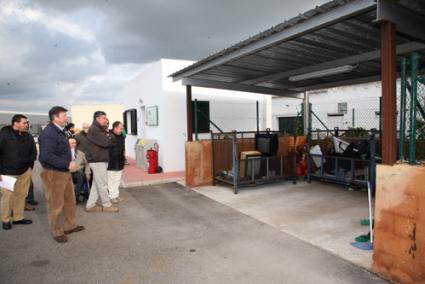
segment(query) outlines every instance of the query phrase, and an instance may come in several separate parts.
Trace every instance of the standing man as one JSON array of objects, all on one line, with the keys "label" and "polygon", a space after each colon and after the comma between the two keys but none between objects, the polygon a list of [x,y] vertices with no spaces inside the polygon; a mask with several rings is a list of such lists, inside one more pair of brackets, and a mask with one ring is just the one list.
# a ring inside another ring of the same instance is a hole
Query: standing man
[{"label": "standing man", "polygon": [[19,114],[15,114],[12,119],[11,126],[3,127],[0,133],[0,181],[2,181],[2,175],[13,176],[16,180],[14,191],[10,191],[4,188],[0,188],[1,194],[1,211],[2,229],[7,230],[12,229],[11,218],[14,224],[20,224],[27,225],[32,223],[32,221],[24,218],[25,200],[27,196],[32,174],[32,170],[37,153],[36,147],[33,138],[28,132],[28,120],[26,116]]},{"label": "standing man", "polygon": [[123,135],[123,125],[120,121],[115,121],[112,126],[112,130],[110,132],[111,139],[115,145],[110,149],[109,153],[108,176],[108,184],[109,196],[113,204],[116,204],[124,200],[119,197],[119,188],[120,184],[125,161],[125,139]]},{"label": "standing man", "polygon": [[83,123],[82,125],[82,129],[79,133],[75,135],[75,138],[77,142],[77,150],[79,150],[86,154],[88,142],[87,134],[90,126],[88,123]]},{"label": "standing man", "polygon": [[[110,212],[115,213],[119,211],[119,208],[112,206],[108,192],[108,175],[107,170],[109,159],[109,149],[114,146],[108,134],[108,120],[104,111],[95,111],[93,118],[93,123],[89,129],[87,137],[89,141],[86,156],[88,162],[93,173],[93,182],[86,208],[86,212]],[[100,196],[102,207],[95,205]]]},{"label": "standing man", "polygon": [[[77,225],[75,220],[76,206],[75,198],[70,171],[76,170],[77,166],[72,159],[71,151],[64,131],[67,123],[67,109],[60,106],[55,106],[49,112],[49,116],[50,122],[42,132],[39,138],[39,143],[40,151],[39,160],[43,168],[41,173],[41,177],[45,188],[45,193],[47,204],[48,217],[53,237],[58,243],[64,243],[68,241],[66,234],[77,232],[84,230],[84,226]],[[63,210],[64,218],[64,229],[60,223],[60,216]]]}]

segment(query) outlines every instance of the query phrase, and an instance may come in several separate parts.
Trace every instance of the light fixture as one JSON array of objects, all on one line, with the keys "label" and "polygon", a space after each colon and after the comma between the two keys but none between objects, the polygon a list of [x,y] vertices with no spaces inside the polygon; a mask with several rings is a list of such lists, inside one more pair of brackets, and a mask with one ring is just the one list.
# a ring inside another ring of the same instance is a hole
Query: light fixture
[{"label": "light fixture", "polygon": [[332,68],[325,69],[308,73],[306,73],[289,77],[289,81],[294,82],[310,79],[328,76],[333,75],[350,72],[358,66],[356,65],[342,65],[344,66],[340,66]]}]

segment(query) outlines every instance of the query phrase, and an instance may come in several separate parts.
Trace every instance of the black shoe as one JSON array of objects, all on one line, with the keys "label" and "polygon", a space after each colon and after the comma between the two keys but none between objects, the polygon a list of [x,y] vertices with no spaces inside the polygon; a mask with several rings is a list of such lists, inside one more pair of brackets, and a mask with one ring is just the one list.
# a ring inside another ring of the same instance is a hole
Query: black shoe
[{"label": "black shoe", "polygon": [[23,219],[18,221],[13,221],[13,224],[20,224],[25,225],[32,224],[32,220],[27,219]]},{"label": "black shoe", "polygon": [[2,228],[5,230],[9,230],[13,227],[12,226],[11,222],[3,222],[2,224]]}]

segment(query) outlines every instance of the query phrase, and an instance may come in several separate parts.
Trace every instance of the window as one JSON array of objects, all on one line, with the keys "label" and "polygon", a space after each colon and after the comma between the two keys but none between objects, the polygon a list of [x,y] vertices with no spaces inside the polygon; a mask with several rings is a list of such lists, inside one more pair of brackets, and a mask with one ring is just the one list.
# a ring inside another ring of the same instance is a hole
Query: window
[{"label": "window", "polygon": [[338,113],[346,114],[347,112],[347,103],[338,103]]},{"label": "window", "polygon": [[197,107],[198,111],[197,120],[197,128],[196,130],[195,123],[195,103],[196,102],[192,101],[192,124],[194,134],[197,130],[198,133],[206,133],[210,132],[210,110],[209,101],[197,101]]},{"label": "window", "polygon": [[130,110],[126,110],[123,114],[124,128],[127,134],[132,135],[137,135],[137,110],[135,109],[128,109]]}]

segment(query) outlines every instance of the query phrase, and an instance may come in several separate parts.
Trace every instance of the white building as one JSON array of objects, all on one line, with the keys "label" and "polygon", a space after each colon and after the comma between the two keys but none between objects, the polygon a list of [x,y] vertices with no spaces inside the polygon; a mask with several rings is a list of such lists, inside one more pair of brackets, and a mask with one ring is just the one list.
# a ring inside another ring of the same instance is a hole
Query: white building
[{"label": "white building", "polygon": [[[185,142],[187,138],[186,103],[185,87],[179,82],[173,82],[169,75],[191,64],[191,61],[161,59],[151,65],[141,74],[125,86],[122,99],[127,118],[127,127],[128,135],[126,141],[126,152],[130,157],[135,158],[135,144],[139,138],[156,140],[159,146],[159,164],[165,172],[183,171],[185,167]],[[271,126],[271,97],[265,95],[240,93],[240,92],[201,88],[192,88],[192,99],[209,103],[209,118],[224,131],[236,130],[241,131],[256,131],[256,101],[259,101],[260,123],[260,130]],[[209,138],[210,134],[201,134],[199,138]],[[218,132],[212,125],[211,130]]]},{"label": "white building", "polygon": [[[366,129],[379,128],[379,99],[381,95],[381,90],[380,83],[369,83],[323,90],[313,91],[309,93],[309,99],[314,113],[328,128],[332,130],[336,127],[340,129],[347,129],[350,127],[362,127]],[[274,130],[282,130],[295,117],[301,112],[301,106],[302,100],[290,98],[284,98],[274,97],[272,100],[272,124]],[[312,130],[319,129],[324,130],[323,126],[315,116],[312,116]]]}]

